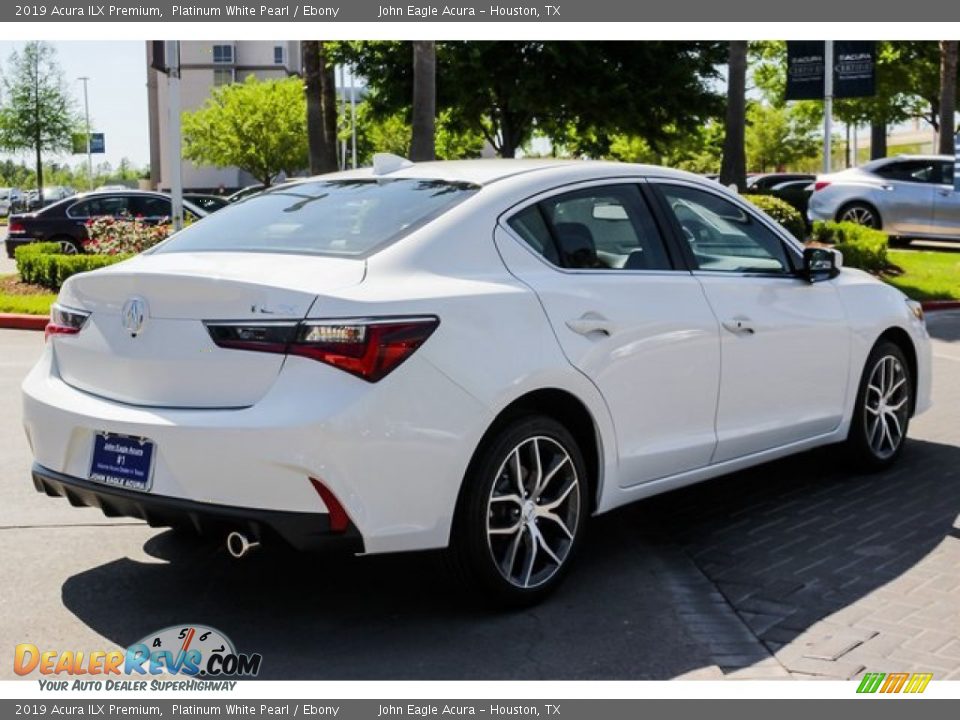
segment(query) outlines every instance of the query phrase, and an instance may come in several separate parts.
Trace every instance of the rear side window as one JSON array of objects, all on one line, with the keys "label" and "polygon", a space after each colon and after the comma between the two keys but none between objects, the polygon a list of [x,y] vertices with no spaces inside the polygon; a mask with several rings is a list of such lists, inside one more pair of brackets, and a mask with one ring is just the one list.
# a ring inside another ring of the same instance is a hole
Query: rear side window
[{"label": "rear side window", "polygon": [[574,269],[626,270],[671,270],[670,260],[654,220],[638,188],[634,185],[608,185],[585,189],[550,197],[517,213],[507,221],[511,228],[536,252],[552,264]]},{"label": "rear side window", "polygon": [[128,196],[103,196],[85,200],[78,203],[69,208],[68,215],[75,218],[86,218],[104,216],[118,217],[132,213]]},{"label": "rear side window", "polygon": [[362,256],[376,250],[434,219],[477,191],[478,187],[468,184],[434,180],[402,179],[351,179],[308,182],[277,186],[221,210],[182,230],[156,249],[157,253],[211,251],[284,253],[344,256]]},{"label": "rear side window", "polygon": [[935,160],[909,160],[894,162],[876,169],[874,173],[886,179],[905,182],[922,183],[939,183],[941,179],[941,172],[940,163]]},{"label": "rear side window", "polygon": [[160,197],[148,196],[142,197],[134,198],[132,204],[132,211],[137,215],[149,218],[158,218],[169,217],[172,211],[170,199]]}]

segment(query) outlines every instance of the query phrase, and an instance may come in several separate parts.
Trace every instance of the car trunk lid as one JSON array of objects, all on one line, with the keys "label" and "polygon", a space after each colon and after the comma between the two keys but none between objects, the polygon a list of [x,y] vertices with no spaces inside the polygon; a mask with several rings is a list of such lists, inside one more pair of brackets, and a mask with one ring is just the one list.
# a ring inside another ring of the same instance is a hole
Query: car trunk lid
[{"label": "car trunk lid", "polygon": [[60,377],[73,387],[113,400],[143,406],[198,408],[247,407],[258,401],[272,385],[284,361],[284,355],[233,351],[215,346],[203,321],[219,320],[266,322],[300,321],[307,315],[317,296],[362,282],[365,271],[364,261],[313,256],[207,252],[147,255],[95,272],[74,276],[64,285],[59,303],[92,313],[80,334],[56,339],[55,352]]}]

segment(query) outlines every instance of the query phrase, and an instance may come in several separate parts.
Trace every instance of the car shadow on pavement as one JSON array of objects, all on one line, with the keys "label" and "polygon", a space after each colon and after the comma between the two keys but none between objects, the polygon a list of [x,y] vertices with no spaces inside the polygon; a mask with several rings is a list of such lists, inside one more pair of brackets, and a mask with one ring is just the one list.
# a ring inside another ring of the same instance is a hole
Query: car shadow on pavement
[{"label": "car shadow on pavement", "polygon": [[840,611],[910,570],[951,534],[960,508],[960,448],[911,440],[900,463],[889,472],[866,476],[852,475],[838,467],[836,448],[825,448],[654,498],[595,519],[572,575],[555,596],[535,609],[499,613],[482,609],[454,588],[436,553],[334,559],[267,550],[233,562],[221,546],[159,531],[143,548],[164,563],[145,563],[122,557],[68,578],[62,588],[63,605],[96,632],[123,647],[169,625],[202,623],[226,632],[240,651],[263,653],[262,678],[274,679],[669,679],[717,665],[725,672],[771,661],[769,655],[817,622]]},{"label": "car shadow on pavement", "polygon": [[938,312],[935,320],[931,318],[927,325],[929,334],[934,339],[950,343],[960,341],[960,312],[948,311],[950,312]]}]

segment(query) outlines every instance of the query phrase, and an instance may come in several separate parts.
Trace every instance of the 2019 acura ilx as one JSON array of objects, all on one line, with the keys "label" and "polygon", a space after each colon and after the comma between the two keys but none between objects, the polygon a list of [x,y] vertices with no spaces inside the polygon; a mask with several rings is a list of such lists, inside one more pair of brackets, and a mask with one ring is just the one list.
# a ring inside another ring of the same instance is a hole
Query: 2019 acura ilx
[{"label": "2019 acura ilx", "polygon": [[280,541],[301,549],[343,548],[363,554],[445,547],[469,580],[503,603],[535,602],[555,587],[571,564],[588,517],[642,498],[820,445],[840,442],[864,468],[884,468],[901,454],[911,416],[930,404],[930,351],[921,309],[896,290],[840,263],[833,251],[802,247],[775,223],[727,189],[689,174],[648,166],[576,161],[464,161],[415,164],[380,156],[373,167],[280,185],[210,216],[135,259],[68,279],[53,310],[45,353],[23,384],[25,426],[35,458],[33,476],[37,489],[116,514],[229,535],[228,549],[241,556],[257,543]]}]

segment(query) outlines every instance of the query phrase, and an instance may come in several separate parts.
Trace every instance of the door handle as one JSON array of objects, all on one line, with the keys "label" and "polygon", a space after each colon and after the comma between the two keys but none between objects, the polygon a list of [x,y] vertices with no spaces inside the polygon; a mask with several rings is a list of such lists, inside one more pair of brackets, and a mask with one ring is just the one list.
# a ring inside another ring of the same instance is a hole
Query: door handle
[{"label": "door handle", "polygon": [[604,317],[595,313],[587,313],[579,318],[566,321],[568,328],[578,334],[586,336],[596,333],[607,336],[611,335],[614,327],[612,323]]},{"label": "door handle", "polygon": [[938,192],[940,196],[947,197],[954,193],[954,189],[940,189]]},{"label": "door handle", "polygon": [[741,317],[737,317],[730,320],[724,321],[722,324],[725,329],[734,334],[741,335],[753,335],[755,330],[749,318]]}]

